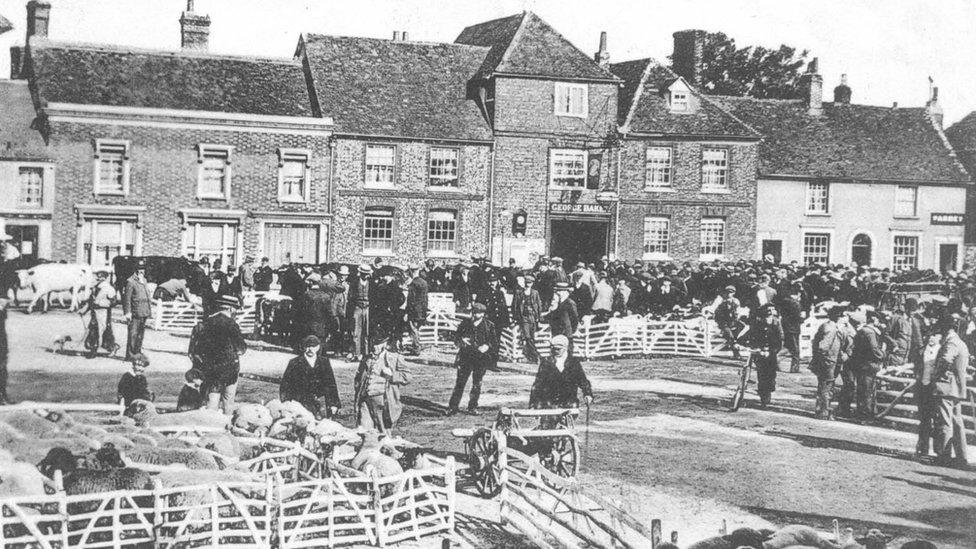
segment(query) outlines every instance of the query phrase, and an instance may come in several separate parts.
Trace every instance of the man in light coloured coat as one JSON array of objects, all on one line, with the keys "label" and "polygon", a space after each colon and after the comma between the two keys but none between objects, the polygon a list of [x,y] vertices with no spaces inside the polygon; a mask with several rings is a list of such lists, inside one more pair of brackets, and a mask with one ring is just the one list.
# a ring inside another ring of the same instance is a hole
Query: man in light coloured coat
[{"label": "man in light coloured coat", "polygon": [[140,259],[136,266],[135,272],[126,280],[122,301],[124,316],[128,324],[128,332],[126,352],[126,360],[131,361],[132,357],[141,353],[146,321],[151,315],[151,299],[146,285],[145,272],[145,261]]},{"label": "man in light coloured coat", "polygon": [[846,345],[845,340],[847,336],[837,323],[844,316],[845,308],[837,305],[828,311],[828,320],[820,325],[813,339],[812,346],[812,357],[809,368],[817,377],[818,381],[816,404],[816,419],[830,419],[830,403],[833,395],[834,383],[842,363],[842,355]]},{"label": "man in light coloured coat", "polygon": [[940,465],[950,465],[961,468],[968,467],[966,433],[960,402],[967,399],[967,369],[969,362],[969,350],[956,331],[957,319],[950,314],[940,319],[938,327],[943,336],[942,346],[935,361],[932,373],[923,370],[923,380],[932,380],[932,404],[939,407],[935,419],[933,441],[937,455],[936,463]]}]

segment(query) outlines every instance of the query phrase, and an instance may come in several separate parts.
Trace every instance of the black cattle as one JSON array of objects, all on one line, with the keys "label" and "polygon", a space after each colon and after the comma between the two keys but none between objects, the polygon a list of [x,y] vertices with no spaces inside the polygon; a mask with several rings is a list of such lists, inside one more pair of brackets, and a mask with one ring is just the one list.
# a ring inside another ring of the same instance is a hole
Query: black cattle
[{"label": "black cattle", "polygon": [[49,263],[49,260],[29,257],[18,257],[18,258],[0,263],[0,296],[7,297],[12,289],[15,304],[17,300],[17,291],[20,286],[20,281],[17,272],[19,270],[30,269],[39,264]]},{"label": "black cattle", "polygon": [[136,264],[140,260],[145,260],[147,282],[159,284],[174,278],[186,279],[188,290],[195,295],[200,295],[204,286],[209,283],[207,276],[199,264],[184,258],[161,256],[147,256],[143,257],[129,256],[118,256],[113,260],[114,282],[117,289],[121,292],[124,288],[126,280],[134,273]]}]

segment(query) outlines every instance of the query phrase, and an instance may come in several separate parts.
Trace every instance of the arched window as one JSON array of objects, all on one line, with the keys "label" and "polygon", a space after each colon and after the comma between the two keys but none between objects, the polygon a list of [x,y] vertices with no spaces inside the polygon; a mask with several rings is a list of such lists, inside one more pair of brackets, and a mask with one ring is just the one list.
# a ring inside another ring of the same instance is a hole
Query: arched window
[{"label": "arched window", "polygon": [[872,259],[872,242],[870,236],[863,233],[856,234],[852,240],[851,253],[851,261],[861,266],[870,266]]}]

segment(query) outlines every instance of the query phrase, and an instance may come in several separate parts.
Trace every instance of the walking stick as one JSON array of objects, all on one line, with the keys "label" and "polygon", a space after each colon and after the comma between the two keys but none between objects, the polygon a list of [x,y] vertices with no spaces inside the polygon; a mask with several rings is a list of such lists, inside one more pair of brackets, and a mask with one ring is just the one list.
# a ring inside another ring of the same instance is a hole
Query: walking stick
[{"label": "walking stick", "polygon": [[585,423],[584,440],[584,454],[583,458],[584,463],[588,463],[589,436],[590,414],[590,405],[588,402],[586,405]]}]

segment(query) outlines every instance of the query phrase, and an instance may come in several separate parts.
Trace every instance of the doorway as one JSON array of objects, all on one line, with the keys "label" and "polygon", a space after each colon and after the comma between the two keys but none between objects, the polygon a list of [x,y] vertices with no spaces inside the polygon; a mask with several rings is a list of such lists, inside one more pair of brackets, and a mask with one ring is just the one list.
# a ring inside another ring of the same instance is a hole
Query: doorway
[{"label": "doorway", "polygon": [[39,227],[35,225],[6,225],[6,233],[12,238],[9,242],[14,248],[20,252],[21,257],[37,259],[38,255],[39,233]]},{"label": "doorway", "polygon": [[944,273],[948,271],[952,271],[957,270],[958,260],[958,244],[939,244],[939,265],[940,271]]},{"label": "doorway", "polygon": [[860,266],[870,266],[872,259],[872,242],[870,236],[863,233],[859,233],[852,239],[851,254],[851,261]]},{"label": "doorway", "polygon": [[596,263],[603,256],[607,254],[607,241],[609,226],[609,221],[554,220],[551,221],[550,245],[550,256],[562,257],[567,271],[574,269],[577,262]]},{"label": "doorway", "polygon": [[773,262],[777,264],[781,263],[782,255],[782,240],[762,240],[761,250],[762,248],[762,258],[764,259],[768,256],[772,256]]}]

